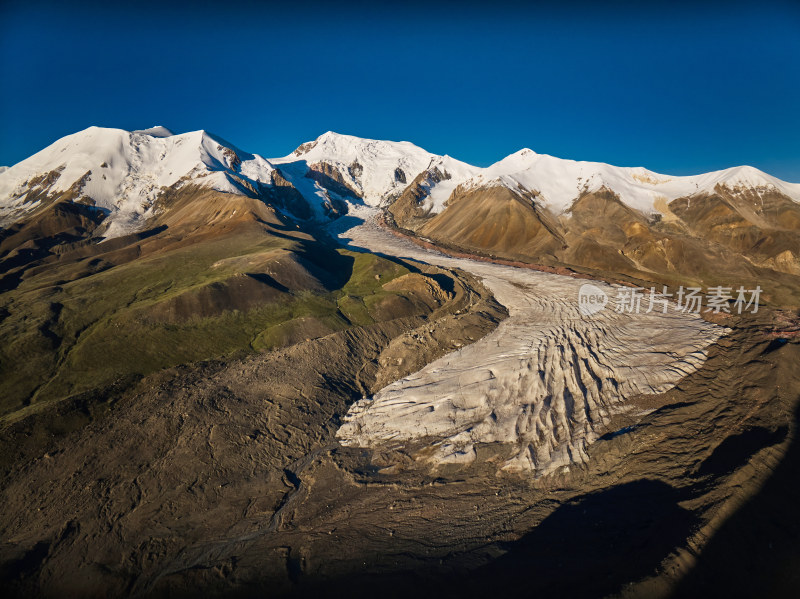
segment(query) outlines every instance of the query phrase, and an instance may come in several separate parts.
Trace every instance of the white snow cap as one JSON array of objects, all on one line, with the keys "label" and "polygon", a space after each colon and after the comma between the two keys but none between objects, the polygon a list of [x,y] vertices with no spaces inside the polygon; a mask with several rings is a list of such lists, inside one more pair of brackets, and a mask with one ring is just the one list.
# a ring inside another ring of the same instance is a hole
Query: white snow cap
[{"label": "white snow cap", "polygon": [[[774,189],[800,202],[800,184],[787,183],[749,166],[742,166],[695,176],[672,176],[660,174],[641,167],[618,167],[603,163],[568,160],[534,152],[526,147],[486,168],[472,168],[473,172],[460,180],[456,177],[446,183],[446,188],[453,189],[459,184],[466,187],[503,186],[516,190],[536,191],[538,195],[537,200],[557,214],[568,210],[576,198],[584,191],[596,191],[603,187],[615,192],[626,205],[646,213],[658,212],[655,204],[660,198],[667,201],[700,193],[711,193],[718,183],[733,189],[749,188],[761,191]],[[440,200],[431,203],[433,212],[440,212],[445,206]],[[431,195],[436,193],[435,187]]]}]

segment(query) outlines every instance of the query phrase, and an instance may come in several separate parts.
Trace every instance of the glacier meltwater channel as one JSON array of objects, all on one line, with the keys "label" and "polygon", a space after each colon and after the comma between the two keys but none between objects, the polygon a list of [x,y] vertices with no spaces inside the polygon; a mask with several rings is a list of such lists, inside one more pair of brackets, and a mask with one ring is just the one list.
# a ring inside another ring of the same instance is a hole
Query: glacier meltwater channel
[{"label": "glacier meltwater channel", "polygon": [[[706,322],[696,314],[682,314],[673,308],[664,315],[660,307],[649,313],[618,313],[610,307],[588,317],[580,313],[578,299],[579,287],[588,281],[538,271],[452,257],[420,247],[377,226],[374,213],[363,212],[364,222],[340,234],[340,238],[351,246],[451,268],[459,268],[477,275],[509,312],[509,317],[483,339],[441,358],[414,373],[353,404],[337,434],[342,445],[371,448],[423,439],[433,439],[434,449],[431,459],[440,463],[473,461],[476,443],[507,442],[515,446],[514,455],[503,468],[545,474],[572,463],[586,461],[587,447],[605,431],[611,413],[625,409],[626,400],[636,395],[663,393],[704,364],[707,347],[725,333],[725,328]],[[617,292],[611,285],[594,282],[612,298]]]}]

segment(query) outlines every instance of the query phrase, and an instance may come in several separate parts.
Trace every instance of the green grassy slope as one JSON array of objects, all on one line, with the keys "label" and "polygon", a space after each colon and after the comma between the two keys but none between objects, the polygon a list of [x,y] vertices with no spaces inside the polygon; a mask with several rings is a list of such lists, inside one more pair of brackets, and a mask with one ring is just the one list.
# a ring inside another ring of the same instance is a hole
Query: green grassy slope
[{"label": "green grassy slope", "polygon": [[[146,375],[160,369],[201,360],[231,358],[253,352],[268,350],[356,325],[366,325],[387,317],[381,306],[387,299],[405,295],[402,290],[385,290],[382,285],[410,271],[404,266],[377,256],[337,249],[298,229],[257,200],[208,192],[192,198],[193,219],[162,217],[159,232],[145,239],[135,238],[128,243],[101,244],[88,253],[85,246],[50,254],[19,269],[7,269],[5,290],[0,296],[0,418],[13,418],[64,397]],[[410,293],[395,316],[426,314],[427,307]],[[220,218],[220,204],[230,217]],[[178,203],[170,208],[174,212],[185,208]],[[203,219],[204,211],[213,212],[213,218]]]}]

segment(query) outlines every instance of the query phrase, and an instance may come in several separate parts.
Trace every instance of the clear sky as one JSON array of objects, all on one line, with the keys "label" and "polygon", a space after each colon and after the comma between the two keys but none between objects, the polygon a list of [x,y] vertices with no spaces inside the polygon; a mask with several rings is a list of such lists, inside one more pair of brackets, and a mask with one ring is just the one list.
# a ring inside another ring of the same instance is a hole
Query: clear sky
[{"label": "clear sky", "polygon": [[0,0],[0,164],[14,164],[60,137],[92,125],[136,129],[162,124],[179,133],[204,128],[251,152],[277,157],[328,130],[365,137],[411,141],[435,153],[445,153],[474,164],[487,165],[523,147],[565,158],[594,160],[676,174],[691,174],[748,163],[794,183],[800,180],[800,2],[710,3],[702,7],[678,0],[647,9],[630,2],[560,3],[548,8],[488,1],[480,4],[394,3],[376,9],[379,2],[262,4],[227,2],[174,3],[145,1],[124,8],[114,2],[41,3]]}]

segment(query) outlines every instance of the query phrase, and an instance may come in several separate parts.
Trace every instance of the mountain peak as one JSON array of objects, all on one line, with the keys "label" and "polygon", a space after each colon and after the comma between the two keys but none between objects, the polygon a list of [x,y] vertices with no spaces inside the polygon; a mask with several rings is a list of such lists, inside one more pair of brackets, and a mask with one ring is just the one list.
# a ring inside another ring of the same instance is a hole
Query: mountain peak
[{"label": "mountain peak", "polygon": [[316,138],[316,141],[321,142],[341,140],[356,141],[360,141],[361,139],[354,136],[338,133],[331,130],[325,132]]},{"label": "mountain peak", "polygon": [[364,138],[327,131],[314,140],[300,145],[292,154],[272,162],[279,163],[291,163],[301,160],[310,165],[326,163],[329,168],[337,172],[337,178],[361,196],[366,203],[377,206],[388,196],[403,188],[430,164],[437,156],[407,141],[389,141]]},{"label": "mountain peak", "polygon": [[338,133],[331,131],[327,131],[318,137],[314,142],[310,142],[301,146],[310,146],[309,151],[313,148],[330,148],[339,151],[346,151],[354,149],[361,149],[370,148],[375,153],[395,152],[400,153],[423,153],[429,156],[434,156],[423,149],[408,141],[399,141],[381,140],[369,138],[364,138],[351,135]]}]

